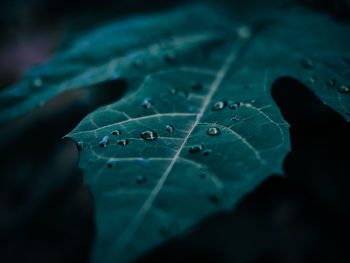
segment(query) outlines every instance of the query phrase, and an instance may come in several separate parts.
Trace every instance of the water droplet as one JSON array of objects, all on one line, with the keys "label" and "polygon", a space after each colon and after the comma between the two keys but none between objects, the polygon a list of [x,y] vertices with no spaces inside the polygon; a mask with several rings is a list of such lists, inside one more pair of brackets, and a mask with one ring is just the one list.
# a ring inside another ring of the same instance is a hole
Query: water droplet
[{"label": "water droplet", "polygon": [[200,173],[200,176],[203,180],[206,176],[206,174],[202,173],[201,175]]},{"label": "water droplet", "polygon": [[208,197],[211,202],[215,204],[218,204],[219,202],[219,197],[218,199],[217,195],[213,194],[210,194]]},{"label": "water droplet", "polygon": [[153,99],[147,98],[145,98],[141,104],[142,107],[146,109],[147,108],[151,108],[154,104],[152,100]]},{"label": "water droplet", "polygon": [[43,83],[43,81],[40,77],[36,77],[33,82],[33,86],[34,88],[38,88],[42,87]]},{"label": "water droplet", "polygon": [[314,76],[313,76],[307,81],[311,84],[314,84],[315,83],[317,78]]},{"label": "water droplet", "polygon": [[240,120],[240,117],[236,116],[232,116],[231,120],[238,121]]},{"label": "water droplet", "polygon": [[93,157],[92,159],[91,157],[88,161],[89,164],[91,165],[94,161]]},{"label": "water droplet", "polygon": [[194,145],[190,147],[189,152],[194,153],[196,153],[202,151],[204,147],[203,145]]},{"label": "water droplet", "polygon": [[174,132],[174,126],[170,124],[166,126],[166,131],[171,132],[171,133]]},{"label": "water droplet", "polygon": [[78,151],[82,151],[83,147],[83,141],[79,141],[76,143]]},{"label": "water droplet", "polygon": [[169,92],[171,93],[169,94],[181,96],[185,98],[187,98],[189,94],[187,90],[183,89],[176,88],[172,88]]},{"label": "water droplet", "polygon": [[207,156],[208,155],[213,151],[210,149],[206,149],[203,151],[203,155]]},{"label": "water droplet", "polygon": [[117,129],[119,130],[115,130],[111,133],[114,135],[120,135],[121,134],[121,130]]},{"label": "water droplet", "polygon": [[333,79],[331,79],[327,81],[327,85],[330,87],[335,87],[336,85],[336,81]]},{"label": "water droplet", "polygon": [[237,109],[240,105],[240,103],[238,102],[236,103],[234,103],[230,104],[229,108],[232,109]]},{"label": "water droplet", "polygon": [[239,37],[243,39],[247,39],[251,37],[252,33],[252,32],[251,28],[245,25],[241,26],[237,28],[237,33]]},{"label": "water droplet", "polygon": [[111,159],[107,161],[107,166],[111,168],[117,165],[118,161],[117,159]]},{"label": "water droplet", "polygon": [[164,60],[169,63],[174,63],[176,61],[177,57],[176,52],[174,51],[168,51],[164,56]]},{"label": "water droplet", "polygon": [[197,81],[197,82],[192,83],[191,85],[191,89],[197,91],[199,91],[203,89],[203,87],[202,83],[201,83]]},{"label": "water droplet", "polygon": [[145,66],[145,62],[142,60],[138,60],[136,61],[135,61],[132,63],[135,68],[140,69],[144,67]]},{"label": "water droplet", "polygon": [[207,135],[212,136],[216,136],[220,134],[220,129],[216,127],[212,127],[207,130]]},{"label": "water droplet", "polygon": [[103,138],[99,143],[100,147],[106,147],[109,143],[109,136],[107,136],[103,137]]},{"label": "water droplet", "polygon": [[140,184],[146,182],[147,180],[145,176],[141,175],[137,176],[137,178],[136,180],[138,181],[136,182]]},{"label": "water droplet", "polygon": [[213,105],[212,110],[214,111],[218,111],[224,109],[226,107],[227,103],[226,101],[221,101],[217,102]]},{"label": "water droplet", "polygon": [[302,61],[302,66],[306,69],[310,69],[314,68],[315,64],[315,63],[314,59],[310,58],[304,58]]},{"label": "water droplet", "polygon": [[337,88],[340,93],[345,93],[343,94],[348,93],[350,92],[350,90],[349,86],[342,84],[344,85],[339,85],[338,88]]},{"label": "water droplet", "polygon": [[156,132],[152,130],[149,130],[141,132],[140,136],[145,140],[149,141],[153,141],[157,139],[157,135],[158,136]]},{"label": "water droplet", "polygon": [[117,144],[122,146],[126,146],[129,142],[129,140],[127,139],[121,139],[117,141]]}]

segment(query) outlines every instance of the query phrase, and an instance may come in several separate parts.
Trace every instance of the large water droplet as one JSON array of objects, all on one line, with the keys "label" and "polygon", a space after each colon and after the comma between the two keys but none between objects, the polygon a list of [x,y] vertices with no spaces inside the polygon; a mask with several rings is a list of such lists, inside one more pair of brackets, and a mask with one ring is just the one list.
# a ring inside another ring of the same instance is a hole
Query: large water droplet
[{"label": "large water droplet", "polygon": [[157,135],[158,136],[156,132],[152,130],[149,130],[141,132],[140,136],[145,140],[149,141],[153,141],[157,139]]},{"label": "large water droplet", "polygon": [[218,111],[224,109],[226,107],[227,103],[226,101],[219,101],[215,103],[212,108],[213,111]]},{"label": "large water droplet", "polygon": [[126,146],[129,142],[129,140],[127,139],[121,139],[117,141],[117,144],[122,146]]},{"label": "large water droplet", "polygon": [[76,144],[78,151],[82,151],[83,149],[83,141],[78,141]]},{"label": "large water droplet", "polygon": [[116,159],[111,159],[107,161],[107,166],[111,168],[112,167],[116,166],[118,162],[118,160]]},{"label": "large water droplet", "polygon": [[210,136],[216,136],[220,134],[220,129],[216,127],[212,127],[207,130],[207,134]]},{"label": "large water droplet", "polygon": [[344,85],[339,85],[338,88],[337,88],[340,93],[345,93],[343,94],[348,93],[350,92],[350,90],[349,86],[342,84]]},{"label": "large water droplet", "polygon": [[240,120],[240,117],[236,116],[232,116],[231,119],[231,120],[238,121]]},{"label": "large water droplet", "polygon": [[203,89],[203,87],[202,83],[201,83],[197,81],[198,82],[193,82],[191,85],[191,89],[197,91],[199,91]]},{"label": "large water droplet", "polygon": [[170,124],[166,126],[166,131],[171,132],[171,133],[174,132],[174,126]]},{"label": "large water droplet", "polygon": [[154,104],[152,100],[153,99],[147,98],[146,98],[142,101],[141,106],[146,109],[147,108],[151,108]]},{"label": "large water droplet", "polygon": [[229,106],[230,109],[237,109],[240,105],[240,103],[238,102],[236,103],[231,103]]},{"label": "large water droplet", "polygon": [[120,135],[121,134],[121,130],[117,129],[118,130],[115,130],[111,133],[114,135]]},{"label": "large water droplet", "polygon": [[310,58],[304,58],[302,61],[302,66],[306,69],[310,69],[314,68],[315,64],[315,63],[314,59]]},{"label": "large water droplet", "polygon": [[103,137],[103,138],[99,143],[100,147],[106,147],[109,143],[109,136],[107,136]]},{"label": "large water droplet", "polygon": [[144,176],[142,175],[138,175],[140,176],[137,176],[136,180],[138,181],[136,182],[140,184],[146,182],[147,180],[148,179]]},{"label": "large water droplet", "polygon": [[203,145],[194,145],[190,147],[189,152],[194,153],[196,153],[202,151],[204,147]]}]

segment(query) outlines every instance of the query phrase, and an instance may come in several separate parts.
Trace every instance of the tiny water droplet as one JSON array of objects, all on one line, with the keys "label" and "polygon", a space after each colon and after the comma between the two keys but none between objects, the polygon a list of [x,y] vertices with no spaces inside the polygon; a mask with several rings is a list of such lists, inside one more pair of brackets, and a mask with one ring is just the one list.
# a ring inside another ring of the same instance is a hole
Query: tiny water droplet
[{"label": "tiny water droplet", "polygon": [[216,127],[212,127],[207,130],[207,135],[212,136],[216,136],[220,134],[220,129]]},{"label": "tiny water droplet", "polygon": [[111,159],[107,161],[107,166],[111,168],[117,165],[118,161],[117,159]]},{"label": "tiny water droplet", "polygon": [[103,137],[103,138],[99,143],[100,147],[106,147],[109,143],[109,136],[107,136]]},{"label": "tiny water droplet", "polygon": [[211,149],[206,149],[203,151],[203,155],[207,156],[208,155],[213,152],[212,151]]},{"label": "tiny water droplet", "polygon": [[136,61],[135,61],[132,63],[135,68],[140,69],[144,67],[145,66],[145,62],[142,60],[138,60]]},{"label": "tiny water droplet", "polygon": [[310,69],[314,68],[315,64],[315,63],[314,59],[310,58],[304,58],[302,61],[302,66],[306,69]]},{"label": "tiny water droplet", "polygon": [[176,88],[172,88],[169,92],[171,93],[169,94],[181,96],[187,98],[189,94],[187,90],[183,89]]},{"label": "tiny water droplet", "polygon": [[91,165],[94,161],[93,157],[92,159],[91,157],[88,161],[89,164]]},{"label": "tiny water droplet", "polygon": [[117,129],[118,130],[115,130],[111,133],[114,135],[120,135],[121,134],[121,130]]},{"label": "tiny water droplet", "polygon": [[311,84],[314,84],[316,82],[316,78],[317,77],[313,76],[307,81]]},{"label": "tiny water droplet", "polygon": [[141,106],[146,109],[147,108],[151,108],[154,104],[152,100],[153,99],[147,98],[146,98],[142,101]]},{"label": "tiny water droplet", "polygon": [[40,77],[36,77],[33,82],[33,86],[34,88],[38,88],[42,87],[43,83],[43,81]]},{"label": "tiny water droplet", "polygon": [[327,81],[327,85],[330,87],[332,87],[336,86],[336,81],[333,79],[331,79]]},{"label": "tiny water droplet", "polygon": [[149,141],[153,141],[157,139],[157,135],[158,136],[156,132],[152,130],[149,130],[141,132],[140,136],[145,140]]},{"label": "tiny water droplet", "polygon": [[206,174],[202,173],[201,175],[200,173],[200,176],[203,180],[206,176]]},{"label": "tiny water droplet", "polygon": [[137,176],[137,178],[136,180],[138,181],[136,182],[140,184],[146,182],[147,180],[145,176],[141,175]]},{"label": "tiny water droplet", "polygon": [[169,51],[163,56],[165,57],[163,57],[166,62],[170,63],[174,63],[176,61],[177,57],[176,52],[174,51]]},{"label": "tiny water droplet", "polygon": [[198,81],[191,84],[191,89],[197,91],[199,91],[203,89],[203,87],[202,83],[201,83]]},{"label": "tiny water droplet", "polygon": [[224,109],[226,107],[227,103],[226,101],[219,101],[215,103],[212,108],[213,111],[218,111]]},{"label": "tiny water droplet", "polygon": [[350,90],[349,86],[343,84],[338,86],[338,91],[341,93],[345,93],[343,94],[348,93],[350,92]]},{"label": "tiny water droplet", "polygon": [[166,126],[166,131],[171,132],[171,133],[174,132],[174,126],[170,124]]},{"label": "tiny water droplet", "polygon": [[240,117],[236,116],[232,116],[231,120],[238,121],[240,120]]},{"label": "tiny water droplet", "polygon": [[245,25],[243,25],[237,28],[237,33],[239,37],[243,39],[247,39],[251,37],[252,33],[252,32],[251,28]]},{"label": "tiny water droplet", "polygon": [[79,141],[76,143],[78,151],[82,151],[83,149],[83,141]]},{"label": "tiny water droplet", "polygon": [[190,147],[189,152],[194,153],[196,153],[202,151],[204,147],[203,145],[194,145]]},{"label": "tiny water droplet", "polygon": [[236,103],[234,103],[230,104],[229,108],[232,109],[237,109],[240,105],[240,103],[238,102]]},{"label": "tiny water droplet", "polygon": [[122,146],[126,146],[129,142],[129,140],[127,139],[121,139],[117,141],[117,144]]}]

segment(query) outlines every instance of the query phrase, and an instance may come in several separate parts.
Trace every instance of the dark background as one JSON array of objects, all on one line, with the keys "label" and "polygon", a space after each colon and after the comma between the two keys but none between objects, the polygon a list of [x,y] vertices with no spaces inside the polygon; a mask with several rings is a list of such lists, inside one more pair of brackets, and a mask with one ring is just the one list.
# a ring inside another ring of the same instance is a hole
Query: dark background
[{"label": "dark background", "polygon": [[[296,80],[289,77],[276,80],[272,88],[272,94],[284,117],[291,126],[292,151],[286,158],[284,164],[284,177],[272,176],[264,182],[252,193],[244,197],[234,210],[216,214],[200,223],[192,233],[169,241],[139,260],[149,262],[349,262],[349,180],[350,125],[339,115],[323,104],[302,84]],[[77,167],[79,155],[74,142],[59,139],[76,126],[84,116],[99,106],[114,101],[123,95],[126,86],[122,83],[117,83],[121,88],[117,93],[109,87],[115,83],[106,83],[97,87],[84,88],[59,95],[40,108],[0,128],[0,262],[87,262],[94,239],[95,229],[91,196],[84,186],[81,172]],[[58,50],[88,30],[102,24],[128,15],[158,11],[190,1],[170,0],[164,1],[114,0],[75,0],[68,3],[56,0],[2,0],[0,6],[0,88],[4,89],[21,78],[30,67],[48,61]],[[251,13],[280,5],[302,4],[319,12],[326,12],[340,23],[348,23],[350,16],[350,0],[295,0],[270,0],[266,1],[252,0],[248,1],[214,1],[218,5],[224,5],[235,17],[240,9]]]}]

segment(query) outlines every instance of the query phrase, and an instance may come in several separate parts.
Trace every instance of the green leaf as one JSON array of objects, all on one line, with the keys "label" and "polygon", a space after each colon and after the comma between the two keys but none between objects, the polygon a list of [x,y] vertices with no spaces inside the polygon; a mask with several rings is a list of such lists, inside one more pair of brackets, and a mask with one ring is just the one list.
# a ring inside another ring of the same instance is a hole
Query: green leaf
[{"label": "green leaf", "polygon": [[[117,102],[99,109],[85,118],[68,136],[84,144],[80,161],[86,180],[95,198],[98,233],[95,251],[95,261],[112,262],[127,262],[167,239],[190,229],[195,223],[216,211],[232,207],[239,199],[272,173],[280,173],[283,160],[290,148],[288,128],[270,95],[270,88],[273,81],[280,76],[291,75],[305,82],[324,101],[345,116],[349,109],[349,95],[338,92],[337,85],[346,84],[347,76],[339,69],[341,58],[349,55],[342,33],[349,28],[334,24],[327,17],[309,13],[302,9],[295,9],[284,13],[267,13],[268,19],[250,19],[251,26],[224,25],[215,29],[215,34],[193,33],[188,39],[196,48],[187,49],[169,46],[157,52],[157,56],[141,60],[146,65],[158,65],[146,69],[138,89]],[[156,140],[144,140],[143,132],[154,133],[158,134]],[[215,136],[208,135],[210,128],[216,128],[221,132]],[[314,23],[321,23],[328,27],[317,32]],[[109,136],[109,144],[104,147],[99,146],[105,136]],[[212,28],[203,25],[200,32],[210,32]],[[331,79],[338,84],[326,86]],[[165,56],[165,64],[158,58]],[[333,43],[325,40],[332,37]],[[175,132],[169,132],[173,126]]]}]

